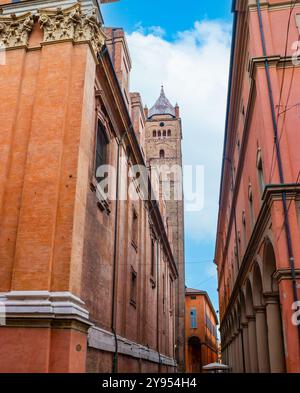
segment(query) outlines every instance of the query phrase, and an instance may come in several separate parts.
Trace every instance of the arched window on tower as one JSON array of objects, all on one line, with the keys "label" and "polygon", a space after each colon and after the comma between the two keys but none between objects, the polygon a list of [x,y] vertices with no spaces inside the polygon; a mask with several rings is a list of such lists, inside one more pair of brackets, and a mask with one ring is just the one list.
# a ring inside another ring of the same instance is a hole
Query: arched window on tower
[{"label": "arched window on tower", "polygon": [[169,128],[168,133],[168,137],[171,137],[171,130]]},{"label": "arched window on tower", "polygon": [[162,149],[161,149],[159,154],[160,158],[165,158],[165,151]]},{"label": "arched window on tower", "polygon": [[156,138],[157,132],[156,134],[156,130],[154,130],[153,133],[153,137]]},{"label": "arched window on tower", "polygon": [[166,137],[167,133],[166,135],[166,130],[164,130],[163,133],[163,137]]},{"label": "arched window on tower", "polygon": [[161,135],[161,131],[158,131],[158,136],[160,139]]}]

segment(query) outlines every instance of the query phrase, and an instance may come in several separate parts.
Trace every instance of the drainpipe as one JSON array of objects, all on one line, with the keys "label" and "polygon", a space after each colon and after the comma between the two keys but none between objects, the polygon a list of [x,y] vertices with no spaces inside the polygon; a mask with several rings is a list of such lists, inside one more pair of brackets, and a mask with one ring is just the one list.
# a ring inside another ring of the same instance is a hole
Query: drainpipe
[{"label": "drainpipe", "polygon": [[117,155],[117,166],[116,183],[115,206],[115,212],[114,235],[114,242],[113,265],[113,287],[112,308],[112,312],[111,329],[114,335],[115,341],[115,350],[113,358],[113,363],[112,370],[113,374],[118,372],[118,340],[116,332],[116,314],[117,292],[117,279],[118,263],[117,252],[118,234],[119,212],[119,200],[120,178],[120,153],[123,142],[129,131],[133,129],[132,124],[128,130],[124,133],[118,142]]},{"label": "drainpipe", "polygon": [[[278,137],[278,131],[274,100],[268,60],[267,55],[266,43],[261,10],[261,5],[260,0],[257,0],[258,16],[261,39],[263,54],[265,58],[265,68],[268,87],[268,91],[271,111],[274,135],[274,140],[276,149],[276,153],[280,180],[280,184],[284,185],[285,181],[282,163],[282,159],[279,140]],[[286,192],[282,192],[282,201],[284,213],[284,223],[288,253],[290,268],[291,268],[292,282],[294,302],[298,302],[297,284],[297,280],[295,268],[295,264],[292,244],[290,224],[289,220],[288,213],[287,201]],[[298,337],[300,342],[300,325],[298,325]]]},{"label": "drainpipe", "polygon": [[115,341],[115,350],[113,358],[112,372],[117,374],[118,370],[118,340],[116,332],[116,308],[117,286],[117,249],[118,227],[118,215],[119,211],[118,207],[119,203],[119,187],[120,155],[120,151],[121,141],[119,141],[117,151],[117,168],[116,185],[115,208],[115,212],[114,235],[114,242],[113,265],[113,287],[112,308],[112,312],[111,329],[114,335]]},{"label": "drainpipe", "polygon": [[159,358],[159,373],[161,370],[161,360],[159,338],[159,293],[160,287],[159,276],[160,272],[159,265],[159,242],[157,238],[157,253],[156,251],[157,257],[156,269],[157,279],[157,350]]}]

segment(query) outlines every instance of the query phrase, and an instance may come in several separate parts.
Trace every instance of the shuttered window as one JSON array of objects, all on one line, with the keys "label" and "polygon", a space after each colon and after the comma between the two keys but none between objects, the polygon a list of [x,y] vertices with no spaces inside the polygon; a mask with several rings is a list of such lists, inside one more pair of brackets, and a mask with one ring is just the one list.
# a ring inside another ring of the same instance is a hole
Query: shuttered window
[{"label": "shuttered window", "polygon": [[190,326],[192,329],[196,329],[197,327],[197,310],[195,309],[191,309],[190,312]]}]

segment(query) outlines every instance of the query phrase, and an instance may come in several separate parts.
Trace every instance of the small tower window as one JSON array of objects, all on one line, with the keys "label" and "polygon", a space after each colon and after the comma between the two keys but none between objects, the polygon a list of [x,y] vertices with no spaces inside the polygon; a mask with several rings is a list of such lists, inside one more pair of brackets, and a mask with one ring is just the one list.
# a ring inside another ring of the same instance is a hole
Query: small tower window
[{"label": "small tower window", "polygon": [[159,154],[160,158],[165,158],[165,151],[162,149],[161,149]]},{"label": "small tower window", "polygon": [[166,137],[167,133],[166,135],[166,130],[164,130],[163,133],[163,137]]},{"label": "small tower window", "polygon": [[161,135],[161,131],[158,131],[158,136],[160,139]]},{"label": "small tower window", "polygon": [[157,133],[155,129],[153,132],[153,137],[156,138]]},{"label": "small tower window", "polygon": [[168,133],[168,137],[171,137],[171,130],[169,128]]}]

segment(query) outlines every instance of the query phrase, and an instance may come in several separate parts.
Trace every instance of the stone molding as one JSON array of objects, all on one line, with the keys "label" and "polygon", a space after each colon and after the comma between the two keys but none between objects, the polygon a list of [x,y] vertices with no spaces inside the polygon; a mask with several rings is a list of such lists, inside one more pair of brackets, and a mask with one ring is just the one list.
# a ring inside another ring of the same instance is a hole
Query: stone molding
[{"label": "stone molding", "polygon": [[[279,283],[283,280],[292,280],[293,278],[291,269],[289,268],[284,269],[280,268],[281,269],[278,269],[274,275],[274,277],[277,281]],[[296,278],[299,279],[300,279],[300,269],[298,268],[295,269]]]},{"label": "stone molding", "polygon": [[264,306],[254,306],[254,310],[256,314],[259,313],[266,313],[266,307]]},{"label": "stone molding", "polygon": [[38,11],[40,25],[44,32],[44,43],[50,43],[70,40],[76,43],[89,43],[96,61],[97,59],[97,55],[105,44],[106,37],[98,19],[95,8],[88,13],[83,13],[79,4],[63,9],[59,7],[54,10],[43,9]]},{"label": "stone molding", "polygon": [[[177,365],[176,360],[161,354],[154,350],[137,343],[131,341],[124,338],[120,336],[117,336],[118,344],[118,354],[120,354],[132,357],[167,366],[176,367]],[[112,333],[100,328],[92,326],[89,330],[88,337],[88,346],[92,348],[100,350],[115,353],[115,338]]]},{"label": "stone molding", "polygon": [[96,62],[97,62],[97,55],[101,50],[105,43],[106,37],[97,13],[96,7],[84,12],[83,12],[80,4],[76,3],[66,8],[59,7],[52,9],[38,9],[36,13],[29,12],[17,16],[13,13],[4,16],[0,16],[0,45],[6,49],[13,48],[27,47],[30,34],[33,28],[35,18],[38,18],[40,26],[44,33],[42,44],[45,44],[58,42],[71,41],[75,44],[81,43],[85,43],[89,44]]},{"label": "stone molding", "polygon": [[266,305],[273,304],[278,304],[279,302],[279,293],[277,292],[265,292],[264,291],[263,296],[265,300]]},{"label": "stone molding", "polygon": [[26,47],[28,44],[29,36],[32,30],[34,24],[34,20],[33,16],[30,12],[17,17],[14,13],[9,16],[0,16],[0,46],[6,49],[11,48],[19,48]]},{"label": "stone molding", "polygon": [[28,291],[12,291],[7,293],[1,292],[0,295],[0,305],[5,308],[5,312],[6,318],[29,318],[56,319],[54,320],[67,319],[76,320],[81,322],[90,326],[92,324],[89,320],[89,312],[84,308],[85,304],[82,300],[69,292]]}]

